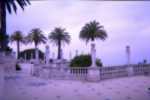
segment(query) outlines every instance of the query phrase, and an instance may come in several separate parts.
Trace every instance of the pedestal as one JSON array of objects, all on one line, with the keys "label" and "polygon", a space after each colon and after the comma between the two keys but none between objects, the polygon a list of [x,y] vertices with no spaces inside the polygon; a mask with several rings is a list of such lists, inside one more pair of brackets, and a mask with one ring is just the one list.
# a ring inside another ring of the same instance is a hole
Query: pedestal
[{"label": "pedestal", "polygon": [[131,66],[127,68],[128,74],[128,76],[133,76],[134,75],[133,66],[132,68]]},{"label": "pedestal", "polygon": [[93,69],[89,69],[88,72],[88,81],[95,82],[100,81],[100,76],[99,78],[100,74],[99,70]]}]

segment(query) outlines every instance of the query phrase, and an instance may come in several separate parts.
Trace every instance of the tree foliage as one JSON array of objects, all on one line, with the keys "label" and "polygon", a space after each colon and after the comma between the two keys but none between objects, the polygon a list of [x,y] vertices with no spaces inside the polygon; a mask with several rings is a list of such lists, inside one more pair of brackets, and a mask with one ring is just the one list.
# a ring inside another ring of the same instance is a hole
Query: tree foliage
[{"label": "tree foliage", "polygon": [[102,25],[100,25],[100,23],[94,20],[95,21],[88,22],[90,23],[85,24],[84,28],[83,26],[80,32],[79,38],[85,40],[87,42],[89,42],[89,40],[94,41],[95,39],[99,39],[104,40],[107,38],[107,34]]}]

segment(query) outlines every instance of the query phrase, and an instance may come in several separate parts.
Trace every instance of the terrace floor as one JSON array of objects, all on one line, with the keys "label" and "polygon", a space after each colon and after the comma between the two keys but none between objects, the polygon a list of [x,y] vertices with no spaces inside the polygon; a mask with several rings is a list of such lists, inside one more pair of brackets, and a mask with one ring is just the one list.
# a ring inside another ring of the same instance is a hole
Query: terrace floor
[{"label": "terrace floor", "polygon": [[139,76],[122,78],[106,80],[97,83],[95,82],[74,81],[52,80],[41,79],[30,76],[30,75],[27,71],[28,67],[27,65],[23,65],[23,71],[19,73],[14,74],[10,74],[5,77],[4,93],[3,100],[150,100],[150,94],[147,89],[150,85],[150,77],[146,76]]}]

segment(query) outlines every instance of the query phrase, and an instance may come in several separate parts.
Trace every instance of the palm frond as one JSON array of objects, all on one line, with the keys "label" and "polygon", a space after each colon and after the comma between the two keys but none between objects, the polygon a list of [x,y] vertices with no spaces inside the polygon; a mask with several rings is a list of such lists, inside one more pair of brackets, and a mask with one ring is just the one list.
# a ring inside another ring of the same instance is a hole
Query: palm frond
[{"label": "palm frond", "polygon": [[33,41],[35,45],[37,45],[41,43],[46,43],[47,38],[43,35],[43,32],[38,28],[34,28],[36,29],[32,29],[28,35],[27,34],[26,40],[29,44],[30,41],[32,43]]},{"label": "palm frond", "polygon": [[79,38],[85,41],[86,41],[86,43],[90,41],[90,40],[93,41],[96,39],[98,39],[105,40],[107,37],[107,33],[104,29],[102,25],[100,25],[100,23],[94,20],[95,21],[88,22],[90,23],[85,24],[85,26],[83,26],[80,32]]},{"label": "palm frond", "polygon": [[9,13],[12,13],[12,8],[16,14],[17,8],[17,3],[24,11],[24,7],[28,5],[30,5],[30,1],[28,0],[1,0],[0,2],[3,3],[6,7]]},{"label": "palm frond", "polygon": [[24,37],[21,31],[16,31],[10,36],[10,40],[11,42],[18,41],[19,41],[23,43],[24,39]]},{"label": "palm frond", "polygon": [[50,40],[52,42],[57,45],[58,45],[58,43],[59,41],[64,44],[66,43],[69,44],[71,40],[71,38],[68,32],[65,32],[65,29],[57,27],[58,28],[56,28],[50,33],[48,37]]}]

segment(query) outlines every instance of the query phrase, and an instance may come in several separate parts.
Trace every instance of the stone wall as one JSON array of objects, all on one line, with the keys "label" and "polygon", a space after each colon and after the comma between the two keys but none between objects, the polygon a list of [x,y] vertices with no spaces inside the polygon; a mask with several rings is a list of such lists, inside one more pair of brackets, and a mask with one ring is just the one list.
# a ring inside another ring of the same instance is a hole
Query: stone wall
[{"label": "stone wall", "polygon": [[5,54],[1,53],[0,54],[0,100],[3,100],[2,97],[3,97],[3,93],[4,81],[4,75],[9,72],[14,72],[15,70],[15,68],[16,60],[13,56],[9,55],[6,56]]}]

